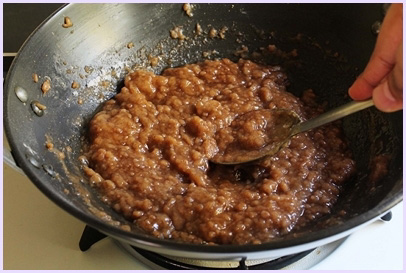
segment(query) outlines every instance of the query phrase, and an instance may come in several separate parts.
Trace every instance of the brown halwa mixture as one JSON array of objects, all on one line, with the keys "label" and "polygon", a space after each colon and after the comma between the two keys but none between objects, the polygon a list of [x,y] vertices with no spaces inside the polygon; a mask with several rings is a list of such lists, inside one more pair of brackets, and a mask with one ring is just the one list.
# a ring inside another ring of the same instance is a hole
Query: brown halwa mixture
[{"label": "brown halwa mixture", "polygon": [[[112,99],[106,102],[102,110],[91,120],[89,130],[89,143],[85,153],[89,163],[84,169],[92,184],[99,189],[103,200],[135,223],[146,232],[157,237],[195,243],[236,244],[262,243],[284,235],[296,228],[307,225],[319,217],[329,213],[339,194],[342,183],[354,172],[354,163],[338,127],[330,125],[294,136],[289,143],[276,154],[252,165],[225,166],[211,163],[210,159],[216,155],[226,143],[233,141],[233,136],[228,133],[228,128],[236,117],[252,110],[272,108],[283,108],[293,110],[304,120],[319,114],[323,111],[315,102],[314,94],[308,89],[301,100],[285,91],[286,77],[279,67],[261,66],[245,59],[235,63],[225,59],[167,69],[160,75],[140,70],[125,76],[125,87]],[[241,132],[241,142],[251,143],[250,136],[258,124],[253,124]]]}]

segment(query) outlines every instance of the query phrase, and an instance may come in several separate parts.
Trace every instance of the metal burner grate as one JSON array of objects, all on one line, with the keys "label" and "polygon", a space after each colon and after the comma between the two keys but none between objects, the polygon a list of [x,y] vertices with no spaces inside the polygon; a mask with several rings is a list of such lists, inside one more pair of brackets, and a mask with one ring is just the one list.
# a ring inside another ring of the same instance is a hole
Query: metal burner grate
[{"label": "metal burner grate", "polygon": [[[133,257],[152,269],[195,270],[229,270],[233,269],[244,270],[267,270],[290,269],[309,269],[321,261],[328,256],[344,242],[348,238],[344,238],[329,244],[310,250],[277,258],[268,259],[248,260],[244,258],[240,260],[210,260],[186,258],[160,254],[142,249],[123,242],[116,240],[117,244]],[[79,246],[82,251],[88,250],[92,245],[108,236],[93,228],[86,226],[79,243]]]},{"label": "metal burner grate", "polygon": [[286,256],[266,261],[267,260],[247,260],[244,258],[239,261],[212,261],[206,260],[186,259],[167,256],[144,250],[133,246],[128,246],[132,248],[131,254],[135,251],[141,256],[144,263],[145,263],[145,258],[153,269],[187,270],[236,270],[274,270],[281,269],[298,261],[307,255],[314,251],[314,249],[296,254]]},{"label": "metal burner grate", "polygon": [[115,242],[132,256],[152,269],[197,270],[253,270],[272,270],[285,269],[296,270],[309,269],[320,262],[328,256],[344,242],[348,238],[344,238],[329,244],[307,251],[274,259],[247,260],[245,259],[229,261],[206,260],[200,259],[193,259],[164,255],[144,250],[122,242],[120,240]]}]

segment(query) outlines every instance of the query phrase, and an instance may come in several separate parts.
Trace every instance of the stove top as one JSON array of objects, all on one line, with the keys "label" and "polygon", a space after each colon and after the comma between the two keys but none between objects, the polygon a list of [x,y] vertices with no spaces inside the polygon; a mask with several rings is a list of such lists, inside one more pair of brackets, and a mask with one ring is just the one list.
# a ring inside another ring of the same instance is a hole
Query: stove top
[{"label": "stove top", "polygon": [[[40,192],[28,178],[3,163],[3,256],[3,269],[38,270],[54,269],[73,270],[116,270],[120,269],[133,270],[144,270],[157,268],[141,258],[135,258],[126,250],[111,238],[105,238],[94,244],[87,251],[81,251],[79,247],[79,241],[85,227],[83,223],[58,207]],[[403,202],[392,209],[393,219],[388,222],[378,220],[357,231],[341,242],[337,242],[329,255],[316,264],[305,264],[299,266],[316,270],[401,270],[403,266]]]},{"label": "stove top", "polygon": [[[38,270],[53,269],[78,270],[91,269],[95,270],[104,269],[136,269],[141,270],[162,268],[159,264],[151,262],[144,257],[152,254],[141,251],[137,251],[127,245],[123,245],[110,238],[105,238],[90,246],[79,245],[80,238],[86,225],[58,207],[48,199],[30,182],[28,178],[3,163],[3,269],[34,269]],[[399,270],[404,268],[403,253],[403,202],[392,209],[393,217],[390,222],[377,221],[361,229],[344,239],[322,247],[300,256],[295,266],[300,263],[298,267],[283,265],[278,268],[288,269],[341,270],[349,269],[354,270]],[[62,4],[3,4],[4,29],[3,72],[6,72],[8,67],[19,48],[28,36],[39,24]],[[244,268],[251,261],[237,261],[236,267]],[[181,259],[180,263],[189,262]],[[319,262],[315,263],[316,258]]]}]

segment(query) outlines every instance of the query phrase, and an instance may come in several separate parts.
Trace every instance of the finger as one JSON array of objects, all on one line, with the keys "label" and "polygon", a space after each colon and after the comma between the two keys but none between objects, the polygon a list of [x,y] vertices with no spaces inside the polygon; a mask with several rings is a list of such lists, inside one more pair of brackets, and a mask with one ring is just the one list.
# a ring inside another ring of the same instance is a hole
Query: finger
[{"label": "finger", "polygon": [[372,96],[372,93],[375,87],[377,87],[384,77],[393,69],[396,59],[396,52],[402,40],[403,32],[402,26],[403,22],[402,15],[403,9],[401,4],[392,4],[383,22],[372,56],[363,73],[361,74],[350,88],[349,93],[352,98],[356,100],[360,100],[368,98]]}]

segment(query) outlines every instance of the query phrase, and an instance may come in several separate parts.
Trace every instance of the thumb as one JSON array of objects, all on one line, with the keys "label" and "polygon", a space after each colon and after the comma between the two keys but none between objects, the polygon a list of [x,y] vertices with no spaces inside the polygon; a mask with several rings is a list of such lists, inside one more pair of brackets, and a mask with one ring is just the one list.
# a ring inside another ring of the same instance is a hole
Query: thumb
[{"label": "thumb", "polygon": [[397,52],[396,57],[397,61],[393,69],[383,80],[378,86],[374,88],[372,94],[375,106],[380,110],[386,112],[391,112],[396,111],[402,109],[403,103],[403,63],[402,65],[403,57],[403,48],[402,43]]},{"label": "thumb", "polygon": [[393,112],[402,109],[402,105],[403,105],[402,99],[397,99],[393,94],[389,85],[389,82],[387,78],[384,78],[386,79],[373,90],[373,99],[375,106],[375,107],[384,112]]}]

